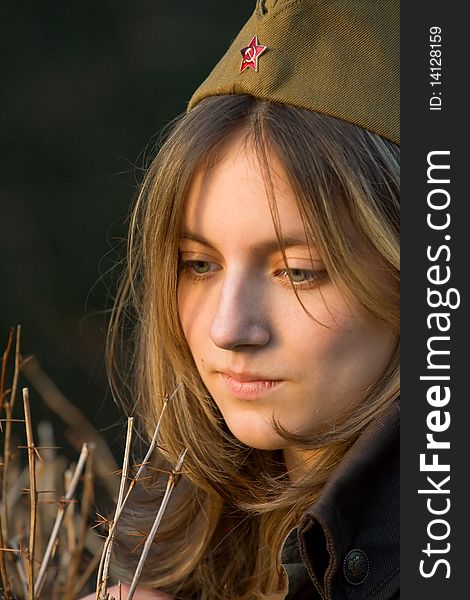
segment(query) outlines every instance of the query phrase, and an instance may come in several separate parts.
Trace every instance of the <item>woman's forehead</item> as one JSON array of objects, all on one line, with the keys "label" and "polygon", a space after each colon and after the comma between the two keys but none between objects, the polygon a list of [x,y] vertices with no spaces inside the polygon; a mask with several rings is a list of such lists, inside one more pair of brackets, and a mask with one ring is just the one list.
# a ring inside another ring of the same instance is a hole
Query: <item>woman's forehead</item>
[{"label": "woman's forehead", "polygon": [[275,233],[274,220],[278,221],[279,229],[283,236],[290,239],[289,244],[308,243],[296,195],[276,157],[268,155],[272,161],[269,166],[269,173],[272,189],[268,189],[260,160],[252,145],[243,143],[238,140],[227,147],[217,163],[208,169],[200,169],[194,177],[185,201],[183,216],[183,231],[206,236],[210,234],[219,237],[229,235],[233,237],[241,233],[259,238],[270,238]]}]

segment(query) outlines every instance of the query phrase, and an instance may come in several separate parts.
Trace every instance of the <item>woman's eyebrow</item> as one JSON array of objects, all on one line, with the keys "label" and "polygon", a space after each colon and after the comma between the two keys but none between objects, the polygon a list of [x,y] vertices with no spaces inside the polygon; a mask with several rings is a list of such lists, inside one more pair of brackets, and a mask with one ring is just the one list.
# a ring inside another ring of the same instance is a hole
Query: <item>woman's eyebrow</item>
[{"label": "woman's eyebrow", "polygon": [[193,233],[189,232],[183,232],[180,237],[180,240],[189,240],[197,242],[210,248],[217,251],[217,248],[214,246],[207,240],[203,237]]},{"label": "woman's eyebrow", "polygon": [[[301,246],[307,248],[312,247],[314,243],[309,243],[305,235],[299,234],[297,235],[290,235],[282,238],[284,248],[297,247]],[[250,248],[255,251],[274,251],[280,249],[280,244],[277,238],[266,240],[262,240],[251,245]],[[180,239],[185,240],[189,240],[197,242],[218,252],[218,249],[206,239],[202,236],[191,232],[183,232]]]}]

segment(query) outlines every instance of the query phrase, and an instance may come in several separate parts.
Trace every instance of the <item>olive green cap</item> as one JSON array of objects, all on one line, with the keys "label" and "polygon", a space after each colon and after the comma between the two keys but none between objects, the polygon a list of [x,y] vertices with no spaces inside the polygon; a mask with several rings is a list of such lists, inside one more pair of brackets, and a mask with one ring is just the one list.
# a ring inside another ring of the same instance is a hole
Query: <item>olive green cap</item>
[{"label": "olive green cap", "polygon": [[399,144],[400,136],[399,20],[399,0],[258,0],[255,10],[222,58],[191,98],[188,111],[207,96],[231,94],[248,94],[264,100],[283,103],[329,115],[363,127]]}]

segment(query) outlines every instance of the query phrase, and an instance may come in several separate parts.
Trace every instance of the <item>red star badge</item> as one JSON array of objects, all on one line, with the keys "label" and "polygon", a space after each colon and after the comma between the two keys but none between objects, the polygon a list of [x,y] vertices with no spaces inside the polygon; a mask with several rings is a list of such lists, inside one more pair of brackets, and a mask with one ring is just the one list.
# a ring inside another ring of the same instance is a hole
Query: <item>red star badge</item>
[{"label": "red star badge", "polygon": [[258,57],[268,48],[265,46],[259,45],[258,40],[256,34],[250,42],[249,45],[241,50],[242,58],[240,69],[240,74],[244,71],[249,68],[253,69],[254,71],[258,71]]}]

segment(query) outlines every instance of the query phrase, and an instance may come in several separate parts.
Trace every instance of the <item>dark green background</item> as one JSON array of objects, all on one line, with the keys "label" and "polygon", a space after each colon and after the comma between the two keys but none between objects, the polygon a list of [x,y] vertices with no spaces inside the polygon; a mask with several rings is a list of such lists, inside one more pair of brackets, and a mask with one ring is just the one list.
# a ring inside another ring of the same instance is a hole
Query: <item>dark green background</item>
[{"label": "dark green background", "polygon": [[[135,0],[131,2],[91,1],[69,2],[57,1],[3,2],[0,8],[1,37],[0,130],[1,149],[0,206],[0,340],[3,351],[10,325],[22,324],[22,353],[36,355],[50,377],[107,437],[114,453],[120,456],[123,431],[122,419],[109,394],[103,362],[104,336],[116,278],[109,270],[123,252],[119,242],[125,235],[124,221],[142,174],[142,167],[152,153],[161,128],[185,109],[192,92],[215,64],[254,8],[254,1]],[[55,424],[57,437],[67,452],[73,452],[61,438],[62,425],[42,407],[40,399],[31,391],[34,420],[47,416]]]}]

